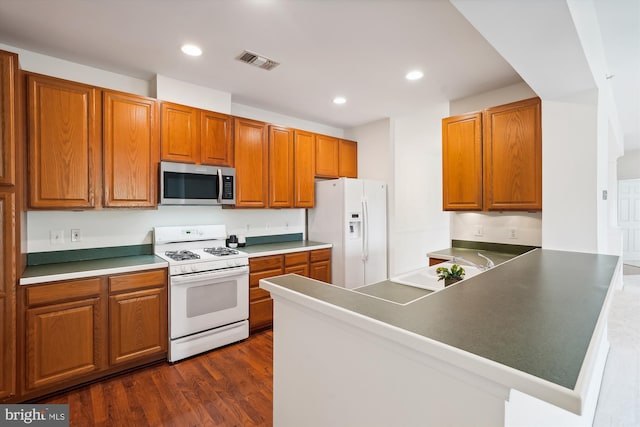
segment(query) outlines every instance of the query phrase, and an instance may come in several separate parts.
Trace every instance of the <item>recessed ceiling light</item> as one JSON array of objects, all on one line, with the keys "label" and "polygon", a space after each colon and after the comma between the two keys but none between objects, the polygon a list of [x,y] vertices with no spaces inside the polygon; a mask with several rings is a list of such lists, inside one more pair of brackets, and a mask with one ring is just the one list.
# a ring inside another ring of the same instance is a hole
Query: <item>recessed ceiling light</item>
[{"label": "recessed ceiling light", "polygon": [[338,96],[340,97],[334,97],[333,102],[335,104],[339,104],[337,105],[345,104],[346,102],[346,98]]},{"label": "recessed ceiling light", "polygon": [[186,44],[181,47],[182,52],[190,56],[198,56],[202,55],[202,50],[198,46],[190,44]]},{"label": "recessed ceiling light", "polygon": [[406,76],[405,76],[407,80],[418,80],[422,78],[424,74],[421,71],[417,70],[413,70],[406,74]]}]

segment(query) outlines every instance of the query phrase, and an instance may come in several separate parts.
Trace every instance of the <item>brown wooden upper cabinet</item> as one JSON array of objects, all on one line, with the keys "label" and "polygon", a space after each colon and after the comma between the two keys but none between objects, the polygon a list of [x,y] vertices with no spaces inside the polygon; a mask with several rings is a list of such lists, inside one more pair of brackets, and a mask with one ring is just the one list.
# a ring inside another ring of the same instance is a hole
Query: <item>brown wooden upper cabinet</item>
[{"label": "brown wooden upper cabinet", "polygon": [[100,92],[95,87],[45,76],[29,74],[27,78],[28,101],[29,157],[29,206],[33,208],[92,208],[99,205],[96,189],[100,174],[100,135],[99,130],[100,104],[97,100]]},{"label": "brown wooden upper cabinet", "polygon": [[339,178],[339,140],[338,138],[317,134],[315,143],[316,151],[315,176],[325,178]]},{"label": "brown wooden upper cabinet", "polygon": [[155,99],[111,91],[105,91],[103,95],[103,151],[104,155],[103,168],[104,172],[103,185],[103,205],[109,207],[156,207],[159,149],[158,114],[157,102]]},{"label": "brown wooden upper cabinet", "polygon": [[232,117],[228,115],[164,101],[161,104],[161,156],[162,160],[221,166],[233,166],[233,148]]},{"label": "brown wooden upper cabinet", "polygon": [[357,141],[339,140],[339,177],[357,178],[358,175],[357,170]]},{"label": "brown wooden upper cabinet", "polygon": [[299,208],[310,208],[314,207],[315,201],[314,176],[315,156],[315,143],[316,135],[310,132],[295,130],[294,135],[294,207]]},{"label": "brown wooden upper cabinet", "polygon": [[16,119],[15,110],[15,81],[17,70],[18,58],[16,54],[0,51],[0,185],[15,185],[15,154],[16,150],[15,143]]},{"label": "brown wooden upper cabinet", "polygon": [[165,160],[190,163],[199,163],[200,157],[199,132],[199,112],[197,108],[162,101],[161,106],[161,143],[162,147],[161,154],[162,160]]},{"label": "brown wooden upper cabinet", "polygon": [[442,120],[443,184],[443,210],[482,210],[482,135],[481,131],[482,117],[481,113],[474,113],[446,118]]},{"label": "brown wooden upper cabinet", "polygon": [[263,122],[241,118],[234,118],[234,146],[236,174],[236,207],[243,207],[264,208],[268,206],[268,182],[269,178],[268,167],[269,163],[268,152],[268,125]]},{"label": "brown wooden upper cabinet", "polygon": [[539,97],[490,108],[481,112],[446,118],[442,122],[443,148],[443,210],[526,211],[542,211],[542,175],[541,106]]},{"label": "brown wooden upper cabinet", "polygon": [[224,166],[232,167],[234,163],[232,117],[229,115],[204,110],[200,110],[201,133],[200,150],[200,163],[209,165]]},{"label": "brown wooden upper cabinet", "polygon": [[294,130],[292,129],[271,125],[269,128],[269,148],[268,152],[269,162],[269,207],[282,208],[288,208],[293,207],[294,169]]},{"label": "brown wooden upper cabinet", "polygon": [[542,149],[541,126],[541,106],[539,97],[492,108],[485,110],[483,127],[484,137],[484,210],[530,210],[534,211],[542,209]]}]

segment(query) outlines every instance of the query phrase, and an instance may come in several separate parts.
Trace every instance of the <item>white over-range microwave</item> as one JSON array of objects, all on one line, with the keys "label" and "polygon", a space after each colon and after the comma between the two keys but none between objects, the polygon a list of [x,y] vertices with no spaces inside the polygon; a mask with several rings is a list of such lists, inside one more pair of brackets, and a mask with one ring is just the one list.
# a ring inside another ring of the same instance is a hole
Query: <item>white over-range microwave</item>
[{"label": "white over-range microwave", "polygon": [[235,168],[179,163],[162,161],[160,165],[160,204],[165,205],[234,205],[236,189],[235,174]]}]

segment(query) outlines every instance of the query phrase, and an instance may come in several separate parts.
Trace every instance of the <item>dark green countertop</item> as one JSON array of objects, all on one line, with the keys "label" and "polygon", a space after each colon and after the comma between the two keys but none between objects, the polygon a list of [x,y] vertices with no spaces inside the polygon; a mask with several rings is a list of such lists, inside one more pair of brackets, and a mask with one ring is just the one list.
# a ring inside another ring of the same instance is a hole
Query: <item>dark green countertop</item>
[{"label": "dark green countertop", "polygon": [[238,249],[249,254],[249,257],[265,256],[297,252],[301,251],[328,248],[332,248],[331,244],[306,240],[302,240],[300,241],[296,241],[260,244],[247,246],[239,248]]},{"label": "dark green countertop", "polygon": [[168,263],[164,260],[154,255],[138,255],[136,256],[129,256],[57,263],[28,266],[21,277],[20,284],[23,285],[41,283],[61,280],[65,280],[109,274],[115,274],[127,272],[140,271],[150,269],[167,267]]},{"label": "dark green countertop", "polygon": [[492,269],[435,293],[400,305],[365,293],[334,286],[329,286],[295,275],[287,275],[269,279],[270,283],[377,320],[421,336],[435,340],[499,363],[569,389],[574,389],[610,285],[619,263],[619,257],[614,256],[537,249],[502,264]]}]

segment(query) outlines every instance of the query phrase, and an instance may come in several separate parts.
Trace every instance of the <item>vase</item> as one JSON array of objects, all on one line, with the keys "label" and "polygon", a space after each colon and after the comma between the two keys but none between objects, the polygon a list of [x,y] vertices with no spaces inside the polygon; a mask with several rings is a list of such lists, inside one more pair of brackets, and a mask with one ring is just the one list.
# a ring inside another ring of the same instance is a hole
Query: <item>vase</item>
[{"label": "vase", "polygon": [[453,278],[448,278],[444,280],[444,286],[446,287],[452,284],[462,280],[463,279],[459,277],[455,277]]}]

